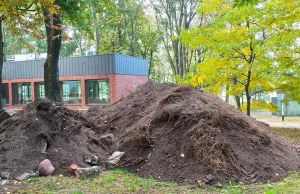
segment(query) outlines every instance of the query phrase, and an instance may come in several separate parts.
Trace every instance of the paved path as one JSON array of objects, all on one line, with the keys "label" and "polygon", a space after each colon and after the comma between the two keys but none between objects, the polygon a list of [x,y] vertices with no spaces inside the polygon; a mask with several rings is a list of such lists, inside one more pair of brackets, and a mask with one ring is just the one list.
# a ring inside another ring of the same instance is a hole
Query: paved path
[{"label": "paved path", "polygon": [[256,118],[256,120],[264,122],[270,125],[270,127],[274,127],[287,128],[299,128],[300,130],[300,118],[298,117],[287,117],[286,116],[285,121],[281,121],[281,117],[270,117],[268,118]]}]

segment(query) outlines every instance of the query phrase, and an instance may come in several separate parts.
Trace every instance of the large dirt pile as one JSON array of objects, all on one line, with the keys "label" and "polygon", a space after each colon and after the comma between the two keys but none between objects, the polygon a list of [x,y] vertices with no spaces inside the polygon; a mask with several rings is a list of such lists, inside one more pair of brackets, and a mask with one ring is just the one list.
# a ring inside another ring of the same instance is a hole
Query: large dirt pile
[{"label": "large dirt pile", "polygon": [[125,151],[125,158],[121,161],[120,166],[143,177],[152,177],[162,180],[174,181],[181,183],[192,183],[196,180],[202,179],[207,175],[212,174],[216,181],[225,182],[230,180],[247,183],[270,180],[276,180],[286,175],[289,170],[298,170],[300,161],[296,152],[279,137],[275,137],[267,125],[245,115],[235,108],[209,93],[198,91],[188,86],[179,86],[172,84],[158,84],[152,81],[140,86],[137,91],[125,99],[109,107],[91,108],[85,115],[89,120],[94,122],[98,125],[97,134],[113,133],[116,138],[116,142],[112,150]]},{"label": "large dirt pile", "polygon": [[2,122],[0,126],[0,171],[4,171],[12,173],[12,178],[25,172],[35,171],[42,160],[49,158],[56,169],[55,174],[66,174],[69,166],[74,163],[81,167],[90,166],[84,162],[84,155],[96,155],[106,157],[106,153],[99,145],[99,139],[96,139],[92,124],[84,120],[80,113],[66,109],[62,106],[53,104],[48,99],[42,99],[28,105],[23,110],[15,114],[10,118]]}]

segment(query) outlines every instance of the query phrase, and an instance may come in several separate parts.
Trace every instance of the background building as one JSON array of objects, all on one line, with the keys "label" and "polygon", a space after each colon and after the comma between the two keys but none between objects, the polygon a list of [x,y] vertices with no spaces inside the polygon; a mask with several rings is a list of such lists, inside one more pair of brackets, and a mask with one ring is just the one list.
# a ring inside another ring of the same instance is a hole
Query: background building
[{"label": "background building", "polygon": [[282,113],[286,116],[300,116],[300,106],[298,102],[289,100],[285,100],[285,95],[280,93],[279,93],[274,97],[272,97],[272,102],[277,105],[278,109],[276,115],[281,116],[282,114]]},{"label": "background building", "polygon": [[[59,63],[59,70],[61,85],[61,95],[66,106],[73,109],[88,109],[90,105],[111,104],[125,97],[135,90],[137,86],[142,84],[148,81],[148,61],[133,57],[116,54],[108,54],[106,55],[99,55],[78,57],[66,58],[60,58]],[[43,81],[44,73],[44,59],[39,60],[34,60],[10,62],[4,63],[3,72],[3,89],[2,103],[5,109],[22,109],[24,105],[37,99],[45,97],[44,85]]]}]

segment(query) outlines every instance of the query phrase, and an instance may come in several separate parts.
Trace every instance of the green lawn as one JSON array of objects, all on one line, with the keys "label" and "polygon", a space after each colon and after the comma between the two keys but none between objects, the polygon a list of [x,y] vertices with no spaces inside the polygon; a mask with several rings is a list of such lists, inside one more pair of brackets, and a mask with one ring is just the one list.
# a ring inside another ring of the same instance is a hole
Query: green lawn
[{"label": "green lawn", "polygon": [[272,130],[273,131],[278,133],[290,139],[300,143],[300,129],[298,128],[279,128],[273,127]]},{"label": "green lawn", "polygon": [[84,177],[79,178],[71,177],[57,177],[35,178],[30,179],[22,183],[24,188],[18,191],[18,193],[27,194],[37,193],[44,194],[52,194],[56,193],[63,194],[77,194],[100,193],[149,193],[153,194],[164,193],[176,193],[180,194],[187,193],[210,193],[214,194],[223,193],[230,193],[234,194],[243,193],[256,193],[277,194],[285,193],[289,194],[294,193],[300,193],[300,174],[296,172],[291,173],[287,178],[280,182],[265,184],[241,185],[229,184],[220,188],[205,186],[199,187],[195,185],[191,186],[179,186],[173,183],[159,182],[152,179],[143,179],[122,170],[118,169],[116,170],[106,171],[101,173],[100,177],[90,178],[88,179]]},{"label": "green lawn", "polygon": [[[265,121],[274,122],[282,122],[282,117],[280,116],[276,116],[272,115],[274,116],[262,115],[252,115],[250,116],[256,119]],[[300,125],[300,117],[298,116],[285,116],[284,118],[284,122],[289,123],[299,123]]]}]

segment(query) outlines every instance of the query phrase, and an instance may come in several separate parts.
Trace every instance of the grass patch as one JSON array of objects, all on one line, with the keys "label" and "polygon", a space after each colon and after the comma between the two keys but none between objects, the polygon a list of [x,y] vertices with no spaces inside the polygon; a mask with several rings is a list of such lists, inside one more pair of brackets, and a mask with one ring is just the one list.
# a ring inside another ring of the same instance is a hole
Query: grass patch
[{"label": "grass patch", "polygon": [[79,190],[74,190],[76,191],[72,191],[71,194],[84,194],[84,192]]},{"label": "grass patch", "polygon": [[145,179],[138,177],[135,175],[122,170],[113,170],[102,172],[99,177],[95,177],[91,179],[82,180],[75,177],[61,177],[63,178],[53,177],[39,178],[39,181],[25,181],[24,188],[18,191],[18,193],[35,193],[46,194],[50,193],[69,194],[102,193],[149,193],[153,194],[168,193],[184,193],[191,194],[204,193],[217,194],[221,193],[240,194],[262,193],[271,194],[300,193],[300,174],[297,172],[293,172],[286,178],[280,182],[264,184],[242,185],[231,183],[220,188],[212,187],[205,185],[201,187],[197,187],[196,185],[184,186],[180,186],[173,183],[159,182],[153,179]]},{"label": "grass patch", "polygon": [[[273,115],[272,116],[268,115],[251,115],[251,117],[259,120],[270,122],[278,122],[283,123],[282,118],[281,116],[277,116]],[[284,123],[291,123],[295,124],[299,123],[300,125],[300,117],[298,116],[285,116],[284,119]]]},{"label": "grass patch", "polygon": [[268,118],[269,119],[273,117],[269,115],[251,115],[251,117],[258,119],[263,119]]},{"label": "grass patch", "polygon": [[283,136],[296,141],[299,142],[300,142],[300,129],[294,128],[272,128],[272,131],[276,132]]}]

